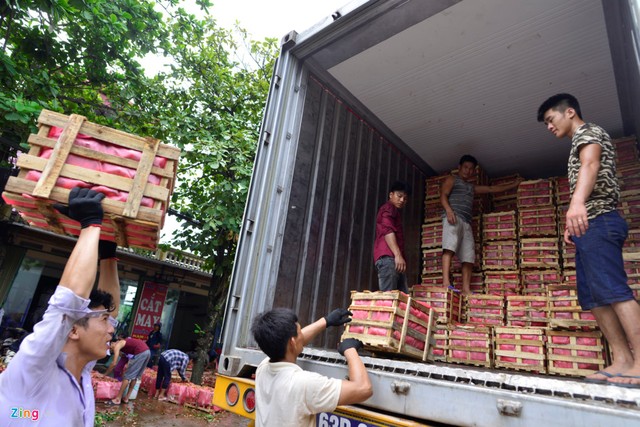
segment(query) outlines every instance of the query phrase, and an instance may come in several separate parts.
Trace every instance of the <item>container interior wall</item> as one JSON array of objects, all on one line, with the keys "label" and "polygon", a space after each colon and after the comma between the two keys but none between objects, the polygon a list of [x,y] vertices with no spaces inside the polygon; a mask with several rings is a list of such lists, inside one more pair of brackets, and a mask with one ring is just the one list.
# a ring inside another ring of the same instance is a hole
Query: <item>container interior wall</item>
[{"label": "container interior wall", "polygon": [[[290,307],[297,311],[301,325],[310,323],[335,308],[349,306],[351,290],[378,290],[377,275],[373,261],[373,247],[377,209],[388,199],[389,189],[394,181],[401,180],[411,184],[412,194],[403,212],[405,250],[408,266],[407,277],[409,286],[418,282],[421,269],[420,236],[422,219],[425,176],[408,158],[393,147],[383,135],[367,123],[313,74],[308,77],[293,178],[285,228],[273,307]],[[325,335],[316,339],[311,345],[335,348],[340,332],[337,328],[330,328]]]},{"label": "container interior wall", "polygon": [[603,0],[602,4],[607,24],[607,29],[616,79],[620,105],[623,117],[625,135],[638,135],[640,131],[640,104],[637,100],[640,96],[640,2],[636,0],[616,1],[607,1]]}]

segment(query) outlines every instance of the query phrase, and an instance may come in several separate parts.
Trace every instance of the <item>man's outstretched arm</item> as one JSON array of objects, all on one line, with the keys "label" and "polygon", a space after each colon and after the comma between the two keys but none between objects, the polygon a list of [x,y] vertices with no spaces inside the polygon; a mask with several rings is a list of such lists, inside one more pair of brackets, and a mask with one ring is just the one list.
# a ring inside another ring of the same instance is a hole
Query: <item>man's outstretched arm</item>
[{"label": "man's outstretched arm", "polygon": [[84,188],[77,187],[71,190],[69,197],[69,205],[66,207],[58,205],[55,207],[62,213],[81,223],[81,231],[77,242],[64,269],[60,282],[60,286],[68,288],[77,295],[83,298],[88,298],[94,283],[97,271],[98,245],[101,231],[100,227],[103,217],[103,210],[101,204],[104,194]]}]

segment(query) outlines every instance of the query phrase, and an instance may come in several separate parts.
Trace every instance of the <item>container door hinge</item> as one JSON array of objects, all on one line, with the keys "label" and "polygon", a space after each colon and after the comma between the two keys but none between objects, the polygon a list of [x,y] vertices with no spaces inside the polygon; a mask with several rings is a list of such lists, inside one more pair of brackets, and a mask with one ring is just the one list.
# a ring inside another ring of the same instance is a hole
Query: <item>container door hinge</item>
[{"label": "container door hinge", "polygon": [[393,381],[391,385],[392,392],[398,394],[406,395],[408,394],[411,387],[410,383],[402,381]]},{"label": "container door hinge", "polygon": [[251,219],[246,219],[245,224],[245,229],[247,234],[252,234],[254,227],[254,221]]},{"label": "container door hinge", "polygon": [[263,144],[266,146],[270,144],[271,133],[267,131],[264,131],[263,134]]},{"label": "container door hinge", "polygon": [[497,399],[497,406],[498,412],[502,415],[506,416],[519,417],[522,412],[522,406],[523,406],[521,402],[507,400],[501,399]]}]

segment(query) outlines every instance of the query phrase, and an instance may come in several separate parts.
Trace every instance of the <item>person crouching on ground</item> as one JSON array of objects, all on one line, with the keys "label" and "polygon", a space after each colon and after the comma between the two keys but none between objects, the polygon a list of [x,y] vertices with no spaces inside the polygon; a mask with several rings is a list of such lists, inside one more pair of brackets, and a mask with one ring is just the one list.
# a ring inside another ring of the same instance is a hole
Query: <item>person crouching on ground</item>
[{"label": "person crouching on ground", "polygon": [[305,371],[296,364],[297,357],[311,340],[330,326],[339,326],[351,321],[348,310],[338,309],[302,329],[293,310],[282,308],[276,308],[256,316],[251,329],[254,337],[260,348],[268,357],[261,362],[256,371],[256,426],[303,427],[316,425],[315,414],[327,411],[332,411],[339,405],[352,404],[366,401],[373,393],[368,374],[357,352],[363,345],[361,341],[352,338],[344,340],[339,346],[339,352],[346,358],[349,372],[347,380],[329,378],[317,373]]},{"label": "person crouching on ground", "polygon": [[181,378],[183,382],[189,382],[186,378],[185,374],[188,363],[192,359],[192,355],[175,349],[170,349],[161,353],[158,363],[158,368],[156,380],[156,391],[154,397],[161,401],[167,400],[166,393],[171,381],[171,375],[172,371],[176,370]]}]

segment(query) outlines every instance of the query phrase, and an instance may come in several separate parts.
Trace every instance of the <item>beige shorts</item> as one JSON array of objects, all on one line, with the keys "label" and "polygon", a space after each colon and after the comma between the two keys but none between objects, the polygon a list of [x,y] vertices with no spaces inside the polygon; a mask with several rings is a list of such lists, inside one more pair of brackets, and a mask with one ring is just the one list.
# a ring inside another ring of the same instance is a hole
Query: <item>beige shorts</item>
[{"label": "beige shorts", "polygon": [[470,224],[463,221],[458,218],[457,222],[453,225],[449,223],[446,217],[443,220],[442,243],[442,248],[454,252],[460,261],[464,263],[475,263],[475,243],[472,229]]}]

